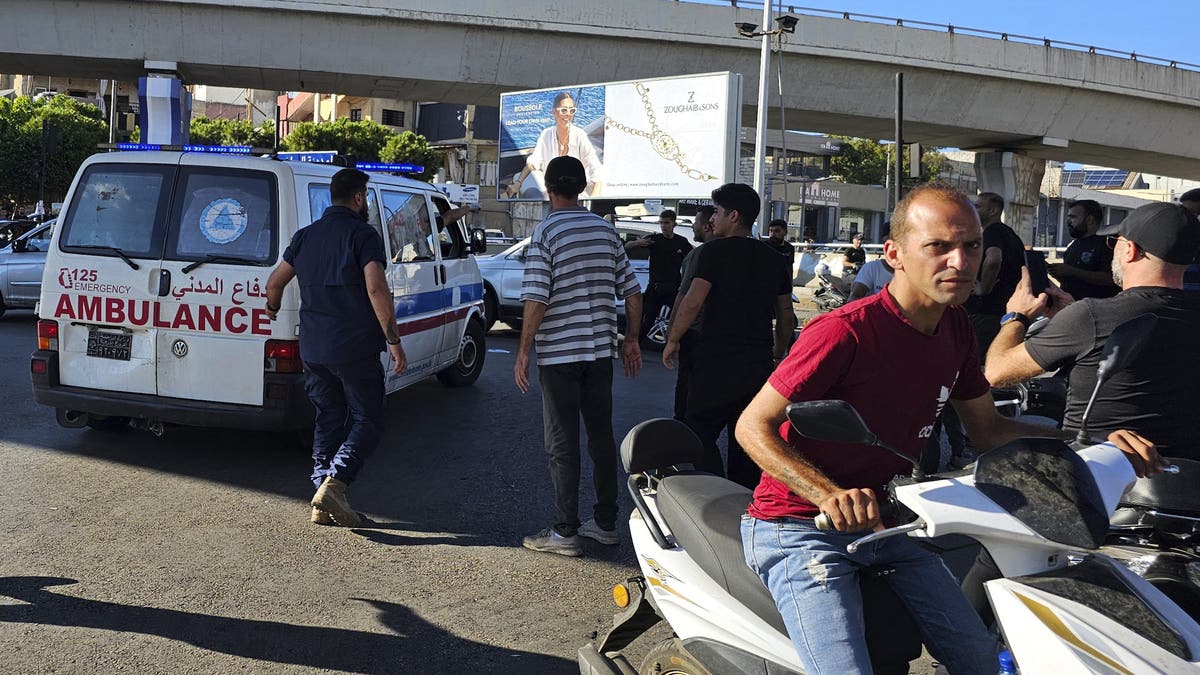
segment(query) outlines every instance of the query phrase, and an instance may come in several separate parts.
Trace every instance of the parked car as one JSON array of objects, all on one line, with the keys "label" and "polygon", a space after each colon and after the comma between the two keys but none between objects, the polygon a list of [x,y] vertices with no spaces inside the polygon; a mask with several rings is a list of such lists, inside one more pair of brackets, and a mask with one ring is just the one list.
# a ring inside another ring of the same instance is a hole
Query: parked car
[{"label": "parked car", "polygon": [[[0,317],[10,308],[33,308],[39,298],[44,267],[55,220],[37,224],[32,229],[19,236],[4,248],[0,248]],[[16,221],[24,224],[30,221]]]},{"label": "parked car", "polygon": [[38,221],[24,219],[20,220],[0,220],[0,249],[5,248],[15,240],[35,227],[40,224]]},{"label": "parked car", "polygon": [[[519,326],[523,311],[520,295],[524,268],[525,250],[529,242],[528,236],[493,256],[477,260],[484,282],[484,293],[486,324],[489,330],[498,319],[515,327]],[[661,231],[657,223],[620,220],[615,224],[622,241],[627,242]],[[648,283],[648,249],[640,248],[628,252],[635,275],[644,291]],[[674,229],[675,236],[682,236],[694,243],[693,231],[689,225],[680,224]],[[619,298],[617,302],[618,322],[623,327],[625,318],[624,304]]]}]

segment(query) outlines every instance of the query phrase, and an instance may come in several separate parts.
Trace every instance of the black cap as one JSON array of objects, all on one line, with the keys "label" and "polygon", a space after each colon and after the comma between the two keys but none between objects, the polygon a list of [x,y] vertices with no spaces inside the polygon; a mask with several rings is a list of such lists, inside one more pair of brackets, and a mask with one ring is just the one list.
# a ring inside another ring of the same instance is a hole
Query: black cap
[{"label": "black cap", "polygon": [[1182,201],[1193,201],[1200,202],[1200,188],[1195,188],[1184,192],[1179,199],[1182,203]]},{"label": "black cap", "polygon": [[1119,225],[1119,234],[1146,251],[1168,263],[1181,265],[1190,263],[1200,247],[1200,222],[1186,209],[1180,205],[1167,203],[1153,203],[1135,209]]},{"label": "black cap", "polygon": [[583,191],[587,184],[586,172],[580,160],[568,155],[556,157],[549,162],[545,171],[544,179],[548,191],[570,195],[577,195]]}]

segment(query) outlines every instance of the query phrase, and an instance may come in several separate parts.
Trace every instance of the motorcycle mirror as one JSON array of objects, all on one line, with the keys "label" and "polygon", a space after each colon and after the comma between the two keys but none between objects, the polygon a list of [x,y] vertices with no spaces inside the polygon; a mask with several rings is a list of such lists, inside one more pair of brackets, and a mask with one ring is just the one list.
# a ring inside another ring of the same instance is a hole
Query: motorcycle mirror
[{"label": "motorcycle mirror", "polygon": [[808,438],[821,441],[870,445],[875,445],[878,441],[877,436],[871,432],[857,411],[849,403],[839,400],[822,400],[793,403],[786,407],[787,417],[793,428],[800,434]]},{"label": "motorcycle mirror", "polygon": [[839,400],[823,400],[792,403],[786,409],[787,417],[793,428],[801,435],[811,439],[821,441],[874,446],[887,450],[913,464],[913,478],[924,478],[919,463],[883,442],[870,430],[855,408],[849,403]]},{"label": "motorcycle mirror", "polygon": [[1103,385],[1112,375],[1129,366],[1137,357],[1148,342],[1157,322],[1157,316],[1148,313],[1140,315],[1121,324],[1114,329],[1105,343],[1101,361],[1098,367],[1096,383],[1084,411],[1076,441],[1080,445],[1087,445],[1091,442],[1087,432],[1087,421],[1099,391]]}]

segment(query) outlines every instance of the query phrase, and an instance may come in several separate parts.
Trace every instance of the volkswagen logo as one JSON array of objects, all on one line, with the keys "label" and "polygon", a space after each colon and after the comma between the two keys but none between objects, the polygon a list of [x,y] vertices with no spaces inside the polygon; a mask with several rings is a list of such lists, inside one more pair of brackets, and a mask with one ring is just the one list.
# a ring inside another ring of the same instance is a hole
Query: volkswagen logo
[{"label": "volkswagen logo", "polygon": [[183,339],[178,339],[173,342],[171,349],[173,354],[178,358],[182,358],[188,354],[188,345]]}]

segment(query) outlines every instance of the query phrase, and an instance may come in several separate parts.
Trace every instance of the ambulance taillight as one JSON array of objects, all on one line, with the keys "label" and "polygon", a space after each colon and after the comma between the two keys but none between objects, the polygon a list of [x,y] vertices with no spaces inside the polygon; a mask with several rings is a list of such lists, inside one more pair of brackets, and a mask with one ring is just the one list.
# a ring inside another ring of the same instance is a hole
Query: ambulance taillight
[{"label": "ambulance taillight", "polygon": [[268,340],[265,344],[265,371],[277,373],[298,373],[303,372],[299,349],[299,340]]},{"label": "ambulance taillight", "polygon": [[59,325],[57,321],[53,320],[39,320],[37,326],[38,348],[40,350],[58,351]]}]

